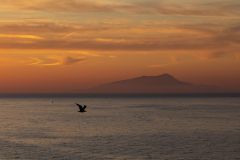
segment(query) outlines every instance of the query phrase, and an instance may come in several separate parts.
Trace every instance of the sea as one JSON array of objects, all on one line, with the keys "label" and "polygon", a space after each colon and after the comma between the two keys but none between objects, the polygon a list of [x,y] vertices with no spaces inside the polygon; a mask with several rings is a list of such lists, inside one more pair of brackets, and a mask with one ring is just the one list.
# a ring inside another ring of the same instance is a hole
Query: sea
[{"label": "sea", "polygon": [[[240,160],[240,97],[236,96],[232,97],[216,96],[212,97],[204,96],[186,96],[180,97],[174,96],[170,97],[166,96],[86,96],[35,97],[21,96],[23,97],[0,97],[0,160],[13,160],[17,159],[24,160],[126,160]],[[75,103],[83,104],[87,105],[87,112],[83,113],[78,112],[78,108]]]}]

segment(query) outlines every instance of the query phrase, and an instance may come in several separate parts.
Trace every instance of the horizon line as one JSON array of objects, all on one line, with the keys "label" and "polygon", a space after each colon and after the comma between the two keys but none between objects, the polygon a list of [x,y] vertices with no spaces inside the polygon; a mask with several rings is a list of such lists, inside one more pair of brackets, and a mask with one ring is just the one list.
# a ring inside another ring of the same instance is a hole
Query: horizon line
[{"label": "horizon line", "polygon": [[79,98],[88,98],[100,97],[98,98],[104,97],[102,98],[111,97],[125,97],[123,98],[132,97],[240,97],[240,92],[232,92],[206,93],[208,92],[202,93],[82,93],[78,92],[80,93],[0,93],[0,98],[46,98],[71,98],[71,97],[74,98],[78,97]]}]

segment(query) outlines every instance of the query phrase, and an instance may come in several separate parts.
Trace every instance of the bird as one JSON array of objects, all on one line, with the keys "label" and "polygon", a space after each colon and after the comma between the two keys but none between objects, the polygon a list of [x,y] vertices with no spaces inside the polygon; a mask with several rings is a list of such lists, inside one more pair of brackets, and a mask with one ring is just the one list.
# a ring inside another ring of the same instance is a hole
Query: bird
[{"label": "bird", "polygon": [[84,110],[88,107],[85,105],[83,106],[77,103],[75,104],[79,107],[79,111],[77,112],[86,112],[86,110]]}]

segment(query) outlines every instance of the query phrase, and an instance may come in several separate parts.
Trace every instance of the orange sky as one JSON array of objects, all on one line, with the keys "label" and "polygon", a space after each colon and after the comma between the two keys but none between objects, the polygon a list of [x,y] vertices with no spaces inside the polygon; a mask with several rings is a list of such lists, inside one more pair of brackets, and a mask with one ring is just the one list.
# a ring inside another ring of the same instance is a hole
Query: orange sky
[{"label": "orange sky", "polygon": [[12,1],[8,0],[0,0],[0,93],[43,92],[76,92],[82,89],[97,85],[102,83],[144,75],[156,75],[164,73],[170,73],[182,80],[195,83],[217,85],[235,91],[240,91],[240,2],[236,0],[170,0],[166,1],[150,0],[124,0],[120,1],[110,0],[60,0],[33,0],[29,1],[19,0]]}]

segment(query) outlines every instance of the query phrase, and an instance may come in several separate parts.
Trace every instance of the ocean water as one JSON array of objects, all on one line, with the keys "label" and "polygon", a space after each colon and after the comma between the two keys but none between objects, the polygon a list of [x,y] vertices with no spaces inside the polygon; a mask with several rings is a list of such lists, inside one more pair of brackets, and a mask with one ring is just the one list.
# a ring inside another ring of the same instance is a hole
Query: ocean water
[{"label": "ocean water", "polygon": [[[53,99],[45,98],[0,98],[0,159],[3,160],[21,159],[26,160],[44,160],[48,159],[71,160],[78,160],[82,159],[91,160],[147,160],[151,159],[156,160],[240,160],[240,98],[195,98],[173,98],[148,97],[130,98],[62,98]],[[86,113],[79,113],[75,102],[89,105]]]}]

